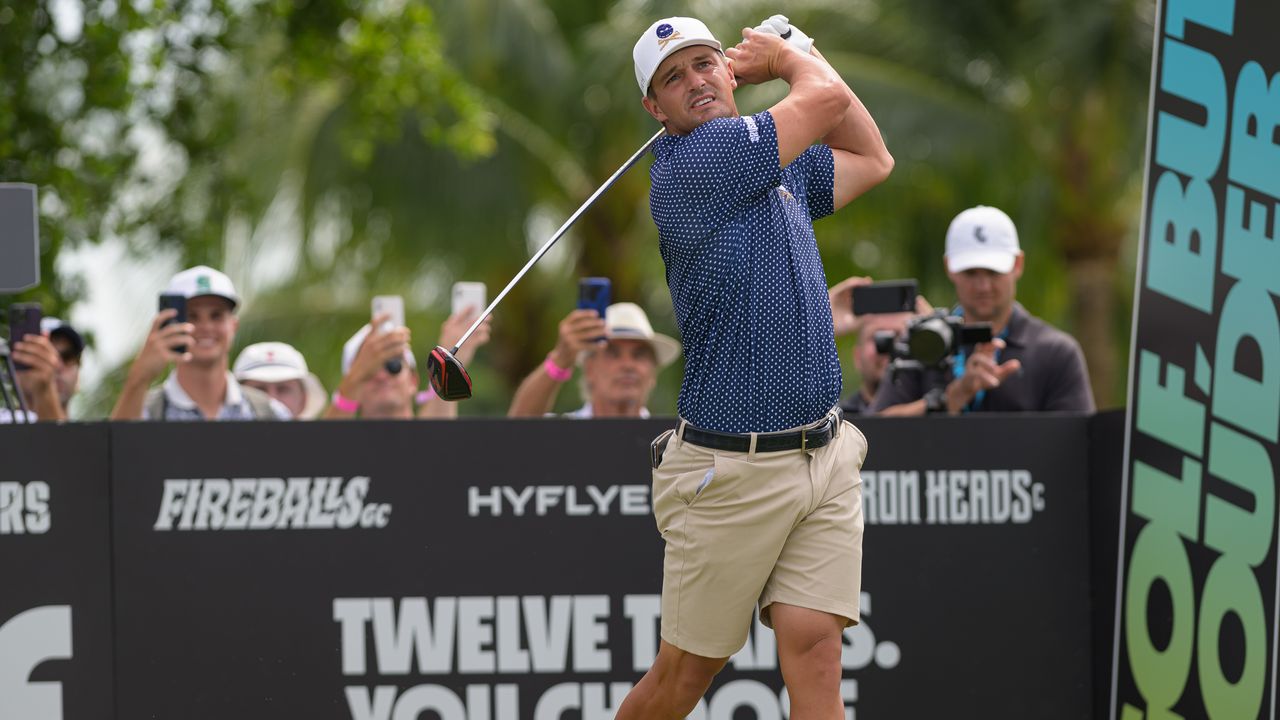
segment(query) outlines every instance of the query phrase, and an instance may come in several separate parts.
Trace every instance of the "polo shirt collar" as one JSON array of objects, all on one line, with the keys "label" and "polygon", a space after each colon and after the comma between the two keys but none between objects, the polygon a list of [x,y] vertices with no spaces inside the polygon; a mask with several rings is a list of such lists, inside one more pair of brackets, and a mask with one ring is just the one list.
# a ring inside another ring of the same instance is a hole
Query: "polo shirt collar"
[{"label": "polo shirt collar", "polygon": [[[175,371],[169,374],[163,386],[163,390],[169,403],[173,406],[183,410],[197,410],[197,404],[182,387],[178,381],[177,372]],[[226,392],[223,402],[223,406],[239,406],[243,401],[243,394],[239,384],[229,370],[226,374]]]},{"label": "polo shirt collar", "polygon": [[1029,314],[1020,304],[1015,301],[1004,337],[1006,344],[1010,346],[1025,346]]}]

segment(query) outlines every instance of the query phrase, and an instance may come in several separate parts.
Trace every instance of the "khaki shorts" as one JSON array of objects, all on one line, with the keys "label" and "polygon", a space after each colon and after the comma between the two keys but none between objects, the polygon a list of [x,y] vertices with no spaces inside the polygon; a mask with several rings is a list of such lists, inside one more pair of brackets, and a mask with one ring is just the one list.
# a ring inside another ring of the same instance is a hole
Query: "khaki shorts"
[{"label": "khaki shorts", "polygon": [[860,470],[868,449],[864,435],[846,420],[831,443],[816,450],[798,450],[751,454],[709,449],[671,437],[653,474],[653,505],[657,526],[665,541],[664,574],[661,607],[661,637],[672,645],[701,657],[729,657],[744,645],[757,602],[765,625],[772,627],[767,608],[775,601],[843,616],[849,626],[858,622],[863,530]]}]

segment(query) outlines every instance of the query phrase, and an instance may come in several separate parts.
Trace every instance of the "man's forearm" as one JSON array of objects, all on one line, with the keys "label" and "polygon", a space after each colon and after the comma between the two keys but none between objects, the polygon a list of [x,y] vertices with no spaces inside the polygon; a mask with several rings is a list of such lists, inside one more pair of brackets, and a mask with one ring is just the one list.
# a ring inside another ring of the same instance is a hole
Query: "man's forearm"
[{"label": "man's forearm", "polygon": [[110,415],[111,420],[137,420],[142,419],[146,394],[150,385],[149,381],[138,378],[131,373],[127,378],[121,393]]},{"label": "man's forearm", "polygon": [[[772,74],[789,85],[788,98],[799,98],[808,111],[816,113],[820,117],[830,117],[827,123],[842,122],[852,95],[847,86],[831,66],[816,54],[807,56],[795,50],[779,53],[775,66],[771,66]],[[828,129],[823,136],[833,131]]]},{"label": "man's forearm", "polygon": [[562,383],[551,378],[541,365],[532,371],[522,382],[515,393],[507,417],[540,417],[550,412]]},{"label": "man's forearm", "polygon": [[923,398],[917,400],[886,407],[876,412],[875,415],[880,416],[902,417],[917,416],[924,416],[927,412],[926,402]]},{"label": "man's forearm", "polygon": [[55,387],[51,384],[32,395],[32,409],[40,421],[63,421],[67,419],[66,415],[63,409]]}]

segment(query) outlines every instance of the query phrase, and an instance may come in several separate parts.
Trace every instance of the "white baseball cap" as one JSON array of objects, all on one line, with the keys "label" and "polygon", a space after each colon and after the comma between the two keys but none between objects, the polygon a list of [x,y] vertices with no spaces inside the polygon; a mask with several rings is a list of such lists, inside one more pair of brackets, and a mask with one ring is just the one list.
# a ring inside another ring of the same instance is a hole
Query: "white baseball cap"
[{"label": "white baseball cap", "polygon": [[670,364],[680,356],[681,350],[680,343],[671,337],[654,331],[645,311],[635,303],[619,302],[608,306],[606,310],[606,337],[611,340],[637,340],[646,342],[653,348],[658,368],[662,368]]},{"label": "white baseball cap", "polygon": [[316,375],[310,372],[302,354],[292,346],[282,342],[261,342],[244,347],[233,365],[233,373],[237,380],[273,383],[301,380],[305,389],[306,403],[298,419],[315,419],[324,408],[327,400],[325,389]]},{"label": "white baseball cap", "polygon": [[[371,331],[371,325],[366,324],[351,337],[347,340],[343,347],[341,363],[341,370],[344,377],[348,372],[361,346]],[[410,348],[406,347],[404,356],[410,368],[417,370],[416,359]]]},{"label": "white baseball cap", "polygon": [[166,289],[166,293],[182,295],[189,299],[202,296],[217,296],[228,300],[235,308],[239,303],[239,298],[229,277],[220,271],[202,265],[183,270],[172,277]]},{"label": "white baseball cap", "polygon": [[953,273],[975,268],[987,269],[1000,273],[1008,273],[1013,269],[1017,257],[1022,254],[1016,229],[1013,222],[1006,213],[996,208],[987,206],[978,206],[963,211],[951,223],[947,231],[945,256],[948,268]]},{"label": "white baseball cap", "polygon": [[642,35],[636,43],[633,50],[636,78],[642,94],[647,96],[652,77],[664,59],[676,51],[691,45],[706,45],[721,51],[722,46],[701,20],[685,17],[671,17],[654,22]]}]

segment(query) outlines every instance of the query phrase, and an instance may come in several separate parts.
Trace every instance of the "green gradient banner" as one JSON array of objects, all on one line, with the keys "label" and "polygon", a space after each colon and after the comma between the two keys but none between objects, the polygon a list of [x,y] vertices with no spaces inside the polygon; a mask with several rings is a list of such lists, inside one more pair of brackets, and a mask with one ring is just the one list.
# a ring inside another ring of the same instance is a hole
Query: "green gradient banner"
[{"label": "green gradient banner", "polygon": [[1280,4],[1255,0],[1162,0],[1157,24],[1142,244],[1136,301],[1115,644],[1111,718],[1275,718],[1277,580],[1275,467],[1280,426],[1280,323],[1275,300],[1280,290],[1280,100]]}]

